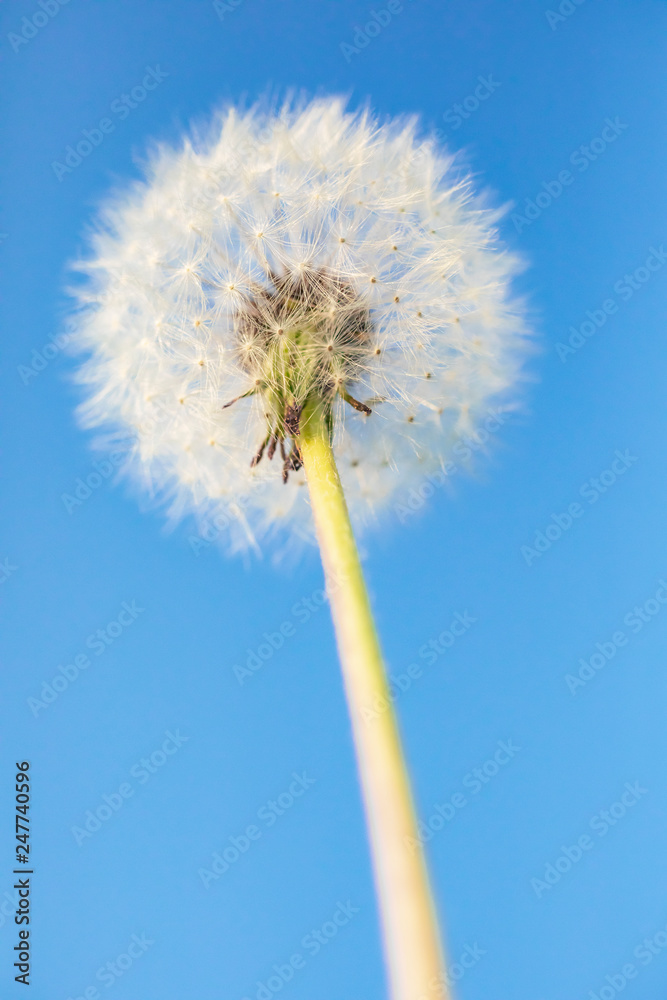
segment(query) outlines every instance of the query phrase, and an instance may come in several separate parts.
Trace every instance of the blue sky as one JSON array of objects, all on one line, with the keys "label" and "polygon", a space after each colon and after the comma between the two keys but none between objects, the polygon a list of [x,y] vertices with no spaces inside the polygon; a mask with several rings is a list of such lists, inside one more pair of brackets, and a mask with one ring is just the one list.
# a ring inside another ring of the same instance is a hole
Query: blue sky
[{"label": "blue sky", "polygon": [[[346,713],[316,552],[293,567],[225,559],[213,545],[193,551],[191,524],[166,534],[160,514],[146,513],[96,458],[73,416],[72,363],[54,343],[66,308],[66,273],[94,207],[110,186],[137,175],[136,161],[150,138],[170,139],[224,100],[252,100],[269,90],[344,93],[384,114],[415,112],[466,160],[499,202],[513,202],[503,237],[531,263],[521,281],[539,328],[539,349],[530,361],[523,408],[495,434],[491,457],[421,504],[364,539],[365,566],[391,673],[402,686],[397,702],[451,958],[460,974],[458,998],[524,1000],[652,1000],[667,988],[665,705],[667,537],[665,531],[665,290],[667,283],[665,3],[658,0],[498,0],[304,3],[68,0],[3,0],[0,45],[4,101],[0,215],[4,343],[0,615],[3,621],[0,915],[0,975],[3,998],[24,995],[13,979],[12,810],[14,761],[30,760],[33,774],[33,999],[110,997],[114,1000],[379,999],[385,995],[372,882]],[[243,685],[233,671],[288,621],[294,632]],[[63,171],[67,150],[106,118],[111,124],[88,156]],[[435,661],[422,650],[460,614],[471,624]],[[62,500],[93,474],[89,495],[74,505]],[[42,709],[34,704],[57,676],[67,680]],[[233,860],[210,879],[215,853]],[[424,669],[410,684],[402,678],[412,662]],[[153,89],[124,101],[148,76]],[[374,9],[383,25],[366,33]]]}]

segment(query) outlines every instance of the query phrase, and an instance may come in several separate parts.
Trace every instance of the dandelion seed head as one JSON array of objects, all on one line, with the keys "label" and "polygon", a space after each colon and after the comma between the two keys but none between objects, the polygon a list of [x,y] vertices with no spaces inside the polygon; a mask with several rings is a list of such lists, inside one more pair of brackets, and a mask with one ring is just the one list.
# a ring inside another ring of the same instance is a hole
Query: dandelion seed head
[{"label": "dandelion seed head", "polygon": [[[325,98],[275,111],[229,109],[216,117],[206,135],[186,139],[179,148],[158,147],[148,164],[145,180],[116,195],[101,212],[88,258],[76,266],[86,275],[74,320],[76,348],[88,355],[79,372],[86,391],[81,417],[126,449],[127,467],[156,500],[166,501],[173,518],[193,512],[204,521],[223,519],[231,549],[250,548],[272,533],[310,537],[312,529],[303,470],[292,448],[301,410],[313,396],[325,401],[332,413],[334,448],[353,520],[358,528],[403,498],[413,484],[451,459],[458,435],[471,432],[517,385],[526,337],[521,305],[509,286],[520,264],[499,245],[495,227],[500,214],[482,203],[449,154],[418,135],[415,121],[378,122],[368,113],[348,113],[342,100]],[[286,452],[286,483],[274,455]],[[370,416],[344,401],[351,396]]]}]

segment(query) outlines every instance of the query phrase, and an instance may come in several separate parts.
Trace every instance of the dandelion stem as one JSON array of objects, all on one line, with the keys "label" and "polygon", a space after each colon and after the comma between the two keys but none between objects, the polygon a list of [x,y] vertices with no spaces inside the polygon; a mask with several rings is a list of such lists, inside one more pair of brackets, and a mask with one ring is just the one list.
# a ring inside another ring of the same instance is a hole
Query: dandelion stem
[{"label": "dandelion stem", "polygon": [[347,508],[330,441],[330,420],[320,404],[308,404],[301,417],[298,443],[303,459],[327,583],[351,719],[371,845],[392,1000],[419,1000],[423,997],[448,997],[439,934],[405,761],[380,647]]}]

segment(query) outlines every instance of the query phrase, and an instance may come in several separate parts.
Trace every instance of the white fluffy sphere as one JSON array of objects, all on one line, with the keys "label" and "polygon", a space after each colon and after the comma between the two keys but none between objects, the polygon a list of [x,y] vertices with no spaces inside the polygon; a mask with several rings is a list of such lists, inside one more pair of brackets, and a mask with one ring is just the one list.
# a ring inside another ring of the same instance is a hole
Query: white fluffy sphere
[{"label": "white fluffy sphere", "polygon": [[[327,393],[333,407],[335,452],[353,521],[360,526],[455,457],[456,442],[507,401],[507,393],[517,382],[526,333],[520,304],[509,289],[518,261],[499,246],[495,230],[498,215],[473,196],[470,183],[432,140],[418,140],[414,121],[379,123],[366,113],[350,114],[340,99],[321,99],[273,111],[230,109],[216,117],[207,135],[185,140],[179,149],[159,147],[150,159],[146,180],[115,196],[101,212],[89,258],[77,266],[89,276],[77,292],[81,304],[74,318],[76,347],[88,354],[80,373],[87,395],[82,411],[86,424],[105,428],[107,442],[126,449],[128,471],[139,474],[153,498],[167,501],[173,516],[193,512],[202,521],[219,525],[232,549],[252,546],[273,530],[309,537],[312,527],[303,471],[292,461],[279,388],[291,370],[296,371],[301,403],[310,392]],[[276,369],[277,344],[290,337],[290,364]],[[373,411],[368,415],[343,400],[346,394]],[[268,460],[280,445],[283,460]],[[264,444],[267,453],[250,465]]]}]

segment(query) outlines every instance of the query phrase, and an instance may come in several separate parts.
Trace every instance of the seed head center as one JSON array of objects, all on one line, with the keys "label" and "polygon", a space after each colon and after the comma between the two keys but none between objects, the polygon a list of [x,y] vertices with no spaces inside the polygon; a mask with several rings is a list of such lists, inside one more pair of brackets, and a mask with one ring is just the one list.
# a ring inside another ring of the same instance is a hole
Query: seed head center
[{"label": "seed head center", "polygon": [[284,478],[289,470],[300,467],[300,458],[295,440],[298,436],[300,415],[307,403],[316,401],[330,411],[337,393],[362,412],[370,413],[368,407],[349,396],[347,388],[357,382],[374,354],[373,326],[368,307],[352,285],[326,269],[312,270],[300,267],[296,271],[270,275],[271,287],[258,288],[245,301],[237,313],[237,354],[241,366],[251,378],[253,387],[246,395],[261,393],[267,420],[267,437],[252,462],[257,465],[267,445],[270,459],[279,443],[283,452],[285,437],[293,438],[292,452],[285,457]]}]

